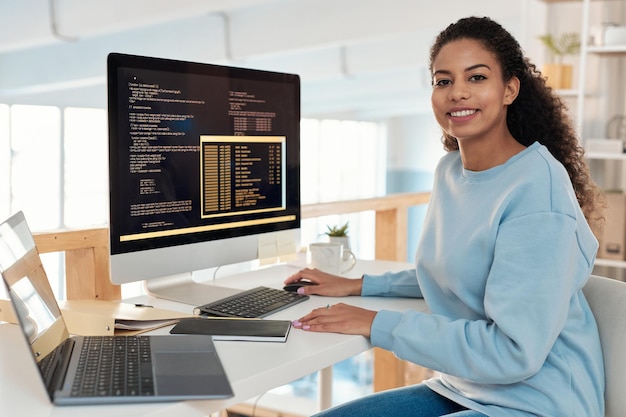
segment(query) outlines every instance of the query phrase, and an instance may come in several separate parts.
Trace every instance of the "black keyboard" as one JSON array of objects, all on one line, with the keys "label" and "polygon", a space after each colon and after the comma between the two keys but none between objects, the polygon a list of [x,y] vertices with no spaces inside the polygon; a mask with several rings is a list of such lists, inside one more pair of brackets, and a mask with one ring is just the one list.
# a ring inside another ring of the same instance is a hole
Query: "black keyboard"
[{"label": "black keyboard", "polygon": [[259,318],[264,317],[273,313],[284,309],[308,299],[308,296],[273,288],[261,287],[256,288],[238,293],[233,296],[227,297],[217,301],[194,308],[194,314],[207,316],[222,317]]},{"label": "black keyboard", "polygon": [[140,336],[91,336],[85,337],[81,353],[76,378],[72,388],[72,396],[154,396],[154,381],[152,369],[150,338]]}]

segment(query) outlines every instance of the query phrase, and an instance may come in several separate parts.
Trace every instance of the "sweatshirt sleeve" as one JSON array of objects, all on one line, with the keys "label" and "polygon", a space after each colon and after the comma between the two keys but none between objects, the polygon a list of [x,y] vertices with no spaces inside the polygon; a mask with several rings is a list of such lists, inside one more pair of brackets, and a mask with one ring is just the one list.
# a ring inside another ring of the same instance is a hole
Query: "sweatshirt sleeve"
[{"label": "sweatshirt sleeve", "polygon": [[429,308],[434,313],[379,311],[372,325],[371,340],[373,345],[392,351],[396,356],[444,373],[482,383],[505,384],[520,381],[536,373],[543,365],[555,342],[565,325],[570,309],[583,315],[584,307],[576,306],[580,290],[586,281],[595,257],[595,243],[580,238],[576,231],[576,220],[566,215],[553,213],[539,213],[512,220],[501,225],[496,242],[494,261],[489,272],[485,288],[483,317],[460,319],[436,312],[446,310],[442,300],[429,298]]},{"label": "sweatshirt sleeve", "polygon": [[388,272],[382,275],[374,275],[364,274],[363,279],[363,283],[361,296],[379,296],[404,297],[421,298],[422,294],[417,281],[415,269],[396,272]]}]

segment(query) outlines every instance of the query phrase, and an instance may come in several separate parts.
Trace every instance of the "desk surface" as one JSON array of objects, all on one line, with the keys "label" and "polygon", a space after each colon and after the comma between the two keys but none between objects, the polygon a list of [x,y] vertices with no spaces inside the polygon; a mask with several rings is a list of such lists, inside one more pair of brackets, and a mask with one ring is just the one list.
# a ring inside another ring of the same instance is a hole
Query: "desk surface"
[{"label": "desk surface", "polygon": [[[283,385],[365,351],[371,347],[368,340],[360,336],[314,333],[293,329],[286,343],[215,341],[216,346],[235,393],[235,397],[225,400],[196,401],[150,404],[60,407],[51,405],[32,361],[26,344],[15,325],[3,324],[0,328],[0,406],[3,415],[64,416],[146,416],[153,417],[177,415],[190,417],[207,415],[261,394],[273,388]],[[425,310],[423,300],[374,297],[354,297],[336,298],[313,296],[305,302],[274,314],[268,318],[293,320],[320,306],[342,302],[377,310],[381,309],[402,310],[408,309]],[[218,280],[218,285],[244,289],[260,285],[282,288],[284,279],[296,270],[294,265],[279,265]],[[357,277],[366,272],[375,274],[411,268],[410,264],[396,262],[360,260],[352,271],[345,275]],[[191,311],[192,306],[146,296],[141,301],[158,307],[187,312]],[[167,334],[169,327],[152,332],[156,334]]]}]

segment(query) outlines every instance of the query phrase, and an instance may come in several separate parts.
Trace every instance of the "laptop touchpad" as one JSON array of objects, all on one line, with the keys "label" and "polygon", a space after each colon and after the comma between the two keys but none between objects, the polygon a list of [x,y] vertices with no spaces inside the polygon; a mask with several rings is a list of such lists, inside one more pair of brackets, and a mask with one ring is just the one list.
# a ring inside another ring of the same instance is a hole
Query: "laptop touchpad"
[{"label": "laptop touchpad", "polygon": [[[160,352],[155,354],[156,363],[155,364],[156,386],[157,393],[170,395],[204,393],[208,391],[214,391],[216,387],[211,387],[215,380],[214,376],[220,373],[220,368],[218,364],[218,359],[213,353],[201,352],[188,352],[184,353],[176,352]],[[193,390],[189,389],[195,387]]]}]

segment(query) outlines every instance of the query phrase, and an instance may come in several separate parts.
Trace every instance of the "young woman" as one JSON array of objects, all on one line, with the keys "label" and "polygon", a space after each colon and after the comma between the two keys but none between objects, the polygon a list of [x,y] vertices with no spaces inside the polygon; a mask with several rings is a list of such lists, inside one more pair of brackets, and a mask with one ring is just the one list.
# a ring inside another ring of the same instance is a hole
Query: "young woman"
[{"label": "young woman", "polygon": [[347,279],[305,269],[288,278],[285,283],[306,279],[318,284],[300,289],[304,293],[330,296],[363,295],[424,297],[431,312],[371,311],[343,304],[315,310],[293,323],[304,331],[360,334],[370,338],[372,345],[390,350],[397,356],[439,372],[436,377],[418,385],[374,394],[323,412],[320,416],[546,416],[603,416],[604,377],[602,356],[595,320],[581,290],[591,273],[598,245],[589,225],[599,220],[600,196],[590,177],[563,105],[525,56],[516,40],[500,25],[489,19],[472,17],[459,20],[440,33],[431,49],[432,110],[442,129],[445,149],[449,151],[438,164],[431,198],[413,270],[379,276],[364,275],[361,279]]}]

